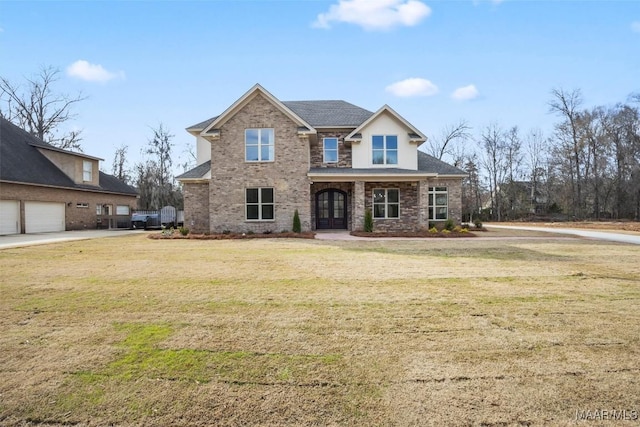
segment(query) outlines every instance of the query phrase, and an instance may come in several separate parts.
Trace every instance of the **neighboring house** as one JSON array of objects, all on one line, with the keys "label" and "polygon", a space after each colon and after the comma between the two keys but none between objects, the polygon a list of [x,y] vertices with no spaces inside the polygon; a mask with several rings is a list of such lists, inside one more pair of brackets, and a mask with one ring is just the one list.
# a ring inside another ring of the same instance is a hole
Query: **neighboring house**
[{"label": "neighboring house", "polygon": [[374,113],[343,101],[280,101],[257,84],[220,115],[190,127],[186,130],[196,137],[198,166],[176,178],[183,184],[185,211],[185,225],[194,231],[277,232],[291,229],[295,210],[299,212],[303,230],[330,229],[363,230],[365,210],[370,208],[374,219],[374,229],[394,231],[424,229],[433,221],[443,221],[450,218],[459,223],[461,214],[461,181],[466,173],[417,150],[427,137],[387,105]]},{"label": "neighboring house", "polygon": [[0,234],[13,234],[116,227],[128,224],[131,211],[137,204],[137,191],[112,176],[99,171],[99,159],[85,154],[63,150],[46,143],[4,119],[0,117]]}]

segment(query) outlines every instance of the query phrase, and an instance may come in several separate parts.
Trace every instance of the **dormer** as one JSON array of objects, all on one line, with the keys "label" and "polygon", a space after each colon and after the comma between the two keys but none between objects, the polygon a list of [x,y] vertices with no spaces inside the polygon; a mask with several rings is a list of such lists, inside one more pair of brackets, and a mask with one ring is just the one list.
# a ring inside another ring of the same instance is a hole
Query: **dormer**
[{"label": "dormer", "polygon": [[102,159],[81,153],[72,152],[48,145],[40,144],[30,144],[33,146],[59,169],[69,177],[75,184],[93,186],[99,187],[99,161]]},{"label": "dormer", "polygon": [[345,142],[352,142],[352,167],[356,169],[377,168],[394,168],[410,170],[418,170],[417,147],[428,139],[424,135],[387,105],[385,105],[368,119],[355,129],[345,138]]}]

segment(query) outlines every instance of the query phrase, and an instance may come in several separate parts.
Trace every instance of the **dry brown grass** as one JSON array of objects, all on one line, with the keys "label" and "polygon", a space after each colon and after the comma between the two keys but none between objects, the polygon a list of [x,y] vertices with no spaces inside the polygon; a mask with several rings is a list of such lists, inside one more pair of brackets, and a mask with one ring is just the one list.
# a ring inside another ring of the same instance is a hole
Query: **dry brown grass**
[{"label": "dry brown grass", "polygon": [[[0,425],[15,425],[574,425],[577,411],[613,410],[640,411],[640,248],[636,246],[568,239],[491,241],[479,239],[457,240],[394,241],[232,240],[228,241],[150,240],[141,235],[0,250]],[[614,425],[635,425],[637,420],[621,420]]]}]

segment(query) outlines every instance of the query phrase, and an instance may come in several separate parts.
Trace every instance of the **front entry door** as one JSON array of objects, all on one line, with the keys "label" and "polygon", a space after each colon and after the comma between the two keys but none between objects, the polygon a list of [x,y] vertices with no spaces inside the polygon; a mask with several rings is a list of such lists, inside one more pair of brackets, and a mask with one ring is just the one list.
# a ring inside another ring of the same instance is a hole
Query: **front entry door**
[{"label": "front entry door", "polygon": [[347,229],[347,224],[346,193],[342,191],[333,189],[329,189],[317,193],[316,198],[316,229]]}]

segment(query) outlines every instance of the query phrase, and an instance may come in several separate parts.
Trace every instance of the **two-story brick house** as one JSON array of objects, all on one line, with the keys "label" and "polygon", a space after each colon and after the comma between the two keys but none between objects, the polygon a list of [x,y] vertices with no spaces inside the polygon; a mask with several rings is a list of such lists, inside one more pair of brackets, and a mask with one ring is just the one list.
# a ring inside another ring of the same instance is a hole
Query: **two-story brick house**
[{"label": "two-story brick house", "polygon": [[299,212],[303,230],[330,229],[363,230],[365,210],[370,209],[373,215],[375,229],[393,231],[421,229],[427,227],[430,221],[443,221],[450,218],[459,223],[461,212],[461,182],[465,172],[417,150],[427,137],[387,105],[374,113],[343,101],[280,101],[258,84],[218,116],[186,128],[196,138],[198,166],[178,177],[184,189],[185,224],[194,231],[275,232],[291,229],[295,210]]}]

